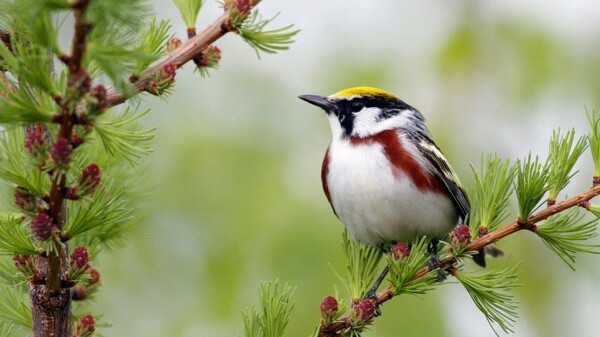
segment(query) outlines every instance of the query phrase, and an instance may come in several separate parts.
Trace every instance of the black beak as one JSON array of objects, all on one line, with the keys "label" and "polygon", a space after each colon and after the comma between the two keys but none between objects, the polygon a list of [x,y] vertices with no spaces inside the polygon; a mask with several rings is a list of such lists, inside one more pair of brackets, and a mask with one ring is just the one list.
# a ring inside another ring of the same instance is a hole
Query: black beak
[{"label": "black beak", "polygon": [[327,112],[331,111],[335,108],[335,104],[329,101],[327,97],[326,96],[312,95],[300,95],[299,98],[309,103],[317,106],[323,109]]}]

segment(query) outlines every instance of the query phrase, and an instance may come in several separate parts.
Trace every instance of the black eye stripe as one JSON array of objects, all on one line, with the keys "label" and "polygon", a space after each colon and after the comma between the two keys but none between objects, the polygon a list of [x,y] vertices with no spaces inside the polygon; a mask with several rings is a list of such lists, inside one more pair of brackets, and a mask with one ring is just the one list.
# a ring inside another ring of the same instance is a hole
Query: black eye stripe
[{"label": "black eye stripe", "polygon": [[384,120],[399,114],[404,110],[415,110],[411,106],[400,100],[392,97],[384,96],[362,96],[349,99],[340,99],[335,101],[336,109],[331,111],[338,119],[342,128],[345,137],[349,137],[352,133],[354,129],[354,120],[364,108],[379,108],[381,110],[377,117],[378,122]]}]

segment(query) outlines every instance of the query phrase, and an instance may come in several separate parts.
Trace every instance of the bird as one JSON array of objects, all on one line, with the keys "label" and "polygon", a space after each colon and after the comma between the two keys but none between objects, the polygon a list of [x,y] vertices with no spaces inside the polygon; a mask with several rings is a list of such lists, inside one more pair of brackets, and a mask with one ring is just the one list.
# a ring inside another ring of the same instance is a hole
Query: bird
[{"label": "bird", "polygon": [[[334,212],[352,237],[362,243],[384,249],[397,242],[410,242],[419,237],[425,235],[431,238],[437,256],[437,241],[447,236],[456,226],[465,222],[471,208],[469,198],[459,178],[434,141],[425,123],[425,118],[420,111],[383,89],[362,86],[345,89],[328,96],[314,95],[300,95],[299,98],[324,110],[330,124],[332,139],[326,151],[321,170],[323,190]],[[472,257],[480,266],[485,266],[485,258],[482,251]],[[379,279],[383,280],[384,274]]]}]

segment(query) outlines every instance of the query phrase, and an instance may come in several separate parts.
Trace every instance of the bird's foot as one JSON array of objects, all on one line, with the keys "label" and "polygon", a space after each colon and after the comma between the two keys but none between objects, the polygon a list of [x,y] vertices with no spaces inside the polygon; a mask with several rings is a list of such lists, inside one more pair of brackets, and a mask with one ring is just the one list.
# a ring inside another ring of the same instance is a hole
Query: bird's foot
[{"label": "bird's foot", "polygon": [[437,270],[437,279],[440,283],[441,282],[447,279],[447,278],[444,272],[440,267],[441,265],[441,261],[439,256],[437,252],[435,252],[432,256],[428,263],[428,270],[430,271]]},{"label": "bird's foot", "polygon": [[439,240],[437,239],[432,239],[430,243],[430,247],[429,248],[432,253],[432,257],[428,263],[428,270],[430,271],[437,270],[437,278],[439,282],[446,280],[446,276],[444,272],[442,271],[440,267],[441,265],[441,261],[438,252],[438,248]]}]

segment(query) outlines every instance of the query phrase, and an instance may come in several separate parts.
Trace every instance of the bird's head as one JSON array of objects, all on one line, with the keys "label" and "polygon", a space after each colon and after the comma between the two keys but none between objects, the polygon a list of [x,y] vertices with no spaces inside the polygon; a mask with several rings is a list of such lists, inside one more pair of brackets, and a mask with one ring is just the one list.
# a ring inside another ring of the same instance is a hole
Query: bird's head
[{"label": "bird's head", "polygon": [[371,87],[355,87],[342,90],[330,96],[308,95],[298,96],[303,100],[322,108],[327,113],[334,137],[346,138],[355,137],[367,137],[389,129],[416,129],[425,130],[424,119],[420,112],[385,90]]}]

